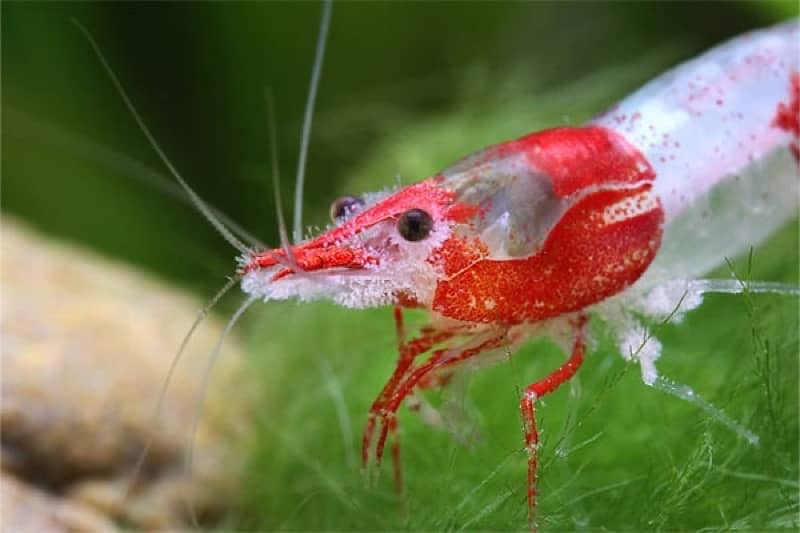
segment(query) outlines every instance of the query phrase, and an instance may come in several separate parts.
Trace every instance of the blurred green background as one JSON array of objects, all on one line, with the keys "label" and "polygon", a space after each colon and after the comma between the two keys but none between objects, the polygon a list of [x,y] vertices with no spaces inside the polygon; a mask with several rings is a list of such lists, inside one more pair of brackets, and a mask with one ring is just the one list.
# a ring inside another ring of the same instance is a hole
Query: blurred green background
[{"label": "blurred green background", "polygon": [[[90,246],[206,296],[234,269],[233,252],[191,208],[160,190],[163,168],[125,108],[82,35],[69,21],[73,16],[90,29],[165,151],[199,194],[269,244],[278,242],[262,88],[269,85],[276,96],[284,207],[289,214],[301,124],[320,12],[316,3],[2,3],[3,209],[53,236]],[[476,149],[544,127],[584,121],[669,66],[735,34],[797,15],[796,2],[687,3],[341,3],[335,4],[311,142],[305,208],[309,225],[325,225],[329,202],[338,195],[422,179]],[[556,528],[667,529],[797,527],[797,345],[797,301],[717,297],[682,325],[662,328],[667,350],[662,365],[761,434],[767,442],[759,449],[746,448],[727,430],[706,422],[696,408],[647,389],[602,342],[586,366],[580,394],[555,396],[544,409],[545,463],[541,525]],[[254,367],[265,383],[263,414],[254,423],[251,479],[245,480],[242,505],[226,525],[269,529],[524,528],[524,463],[517,411],[517,390],[558,362],[561,356],[541,346],[527,349],[515,361],[480,374],[458,398],[473,405],[484,444],[464,448],[402,414],[411,517],[407,522],[397,514],[388,474],[375,489],[365,489],[354,456],[365,411],[392,367],[394,342],[389,311],[349,312],[324,305],[298,306],[290,303],[267,306],[249,324]],[[797,224],[755,254],[754,277],[797,282]],[[782,364],[782,372],[758,373],[765,359]],[[771,379],[781,403],[761,393]],[[560,440],[576,452],[557,455]],[[758,483],[743,474],[763,475]]]}]

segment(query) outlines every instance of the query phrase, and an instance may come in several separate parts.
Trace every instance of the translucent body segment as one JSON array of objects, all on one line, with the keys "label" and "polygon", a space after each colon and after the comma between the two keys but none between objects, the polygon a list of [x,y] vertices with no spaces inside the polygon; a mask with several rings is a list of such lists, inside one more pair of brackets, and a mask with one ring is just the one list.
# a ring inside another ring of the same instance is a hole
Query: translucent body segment
[{"label": "translucent body segment", "polygon": [[798,212],[798,163],[796,149],[799,136],[786,116],[796,105],[800,65],[800,24],[796,20],[772,28],[743,35],[675,68],[649,83],[592,122],[615,130],[640,149],[656,171],[654,190],[664,208],[666,219],[664,243],[655,262],[641,283],[648,285],[667,279],[697,277],[719,265],[725,257],[734,257],[759,243]]},{"label": "translucent body segment", "polygon": [[[574,202],[574,198],[559,198],[554,192],[550,178],[530,167],[525,152],[516,151],[497,158],[489,158],[487,152],[481,152],[445,171],[443,185],[454,192],[459,200],[477,208],[476,215],[456,230],[456,234],[465,239],[478,237],[486,247],[486,256],[496,259],[506,259],[529,256],[538,251],[549,231]],[[485,158],[482,162],[475,160]]]},{"label": "translucent body segment", "polygon": [[619,132],[643,153],[656,171],[656,191],[662,199],[668,221],[720,182],[741,172],[753,162],[760,161],[773,151],[789,145],[793,135],[775,124],[778,108],[789,100],[791,93],[791,74],[800,70],[800,23],[793,21],[767,30],[745,34],[671,70],[647,84],[593,122]]}]

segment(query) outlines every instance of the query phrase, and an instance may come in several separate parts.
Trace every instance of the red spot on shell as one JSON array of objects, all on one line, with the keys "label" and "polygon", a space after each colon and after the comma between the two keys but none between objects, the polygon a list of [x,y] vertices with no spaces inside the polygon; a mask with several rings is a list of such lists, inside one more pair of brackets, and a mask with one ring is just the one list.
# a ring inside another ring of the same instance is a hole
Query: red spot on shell
[{"label": "red spot on shell", "polygon": [[485,158],[502,157],[520,152],[525,154],[531,167],[551,178],[554,193],[561,198],[577,194],[576,202],[560,219],[537,252],[530,256],[516,259],[492,259],[480,241],[452,238],[445,243],[440,252],[445,264],[445,279],[438,281],[432,308],[447,317],[471,322],[513,324],[540,320],[579,310],[619,292],[636,280],[651,262],[660,244],[664,215],[660,202],[650,195],[655,172],[643,155],[616,132],[592,126],[580,128],[560,128],[536,133],[487,149]]},{"label": "red spot on shell", "polygon": [[772,126],[782,129],[793,134],[795,138],[789,146],[796,160],[800,163],[800,72],[794,71],[790,78],[790,93],[788,103],[781,102],[777,107],[776,114],[772,122]]},{"label": "red spot on shell", "polygon": [[604,190],[587,196],[566,213],[549,235],[539,253],[527,258],[508,260],[483,259],[474,263],[454,276],[438,283],[432,308],[448,317],[471,322],[513,324],[541,320],[581,309],[617,293],[638,279],[653,259],[660,244],[664,213],[659,204],[613,223],[604,220],[603,212],[616,206],[622,200],[650,190],[650,184],[623,190]]}]

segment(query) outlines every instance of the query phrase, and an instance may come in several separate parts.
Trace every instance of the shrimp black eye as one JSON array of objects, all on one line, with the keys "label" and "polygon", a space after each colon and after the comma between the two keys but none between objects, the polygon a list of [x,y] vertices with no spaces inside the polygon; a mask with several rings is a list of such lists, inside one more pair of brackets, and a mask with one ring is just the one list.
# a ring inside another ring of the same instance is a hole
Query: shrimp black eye
[{"label": "shrimp black eye", "polygon": [[420,209],[411,209],[402,214],[398,221],[397,226],[398,231],[403,238],[413,242],[425,239],[430,233],[433,228],[433,221],[431,217],[427,212]]},{"label": "shrimp black eye", "polygon": [[331,204],[330,211],[331,219],[335,222],[341,218],[352,214],[359,210],[364,204],[363,199],[352,196],[343,196],[338,198]]}]

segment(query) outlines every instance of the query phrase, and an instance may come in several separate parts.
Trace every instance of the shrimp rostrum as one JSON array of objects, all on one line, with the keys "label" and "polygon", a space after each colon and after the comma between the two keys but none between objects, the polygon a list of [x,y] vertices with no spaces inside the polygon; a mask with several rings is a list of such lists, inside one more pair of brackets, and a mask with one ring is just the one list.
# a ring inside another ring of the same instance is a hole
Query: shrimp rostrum
[{"label": "shrimp rostrum", "polygon": [[[397,410],[420,390],[443,385],[456,370],[479,366],[504,351],[512,351],[534,335],[548,335],[569,352],[564,364],[525,389],[519,401],[529,462],[528,501],[532,515],[536,500],[537,434],[534,403],[576,374],[586,354],[588,316],[597,313],[615,328],[622,356],[640,362],[645,383],[669,389],[654,367],[661,350],[655,338],[641,348],[643,327],[635,316],[665,317],[678,306],[680,314],[700,304],[704,292],[741,292],[742,284],[735,280],[697,280],[700,275],[763,240],[798,212],[797,198],[800,121],[800,72],[797,21],[769,29],[744,35],[666,73],[586,125],[545,130],[483,149],[428,179],[390,193],[340,198],[331,208],[336,225],[323,234],[297,244],[242,257],[242,289],[259,300],[327,298],[347,307],[395,306],[399,346],[396,368],[371,406],[362,444],[362,460],[380,464],[388,440],[398,461]],[[406,307],[429,310],[429,320],[416,338],[404,338],[403,311]],[[765,282],[752,284],[749,289],[797,294],[797,288]],[[718,418],[751,439],[756,438],[717,410]],[[673,392],[688,398],[687,388],[673,387]]]}]

